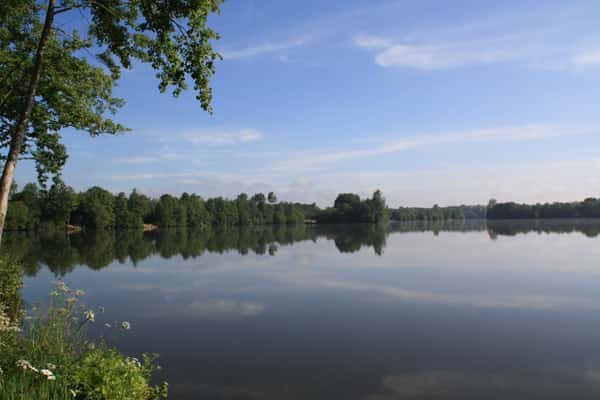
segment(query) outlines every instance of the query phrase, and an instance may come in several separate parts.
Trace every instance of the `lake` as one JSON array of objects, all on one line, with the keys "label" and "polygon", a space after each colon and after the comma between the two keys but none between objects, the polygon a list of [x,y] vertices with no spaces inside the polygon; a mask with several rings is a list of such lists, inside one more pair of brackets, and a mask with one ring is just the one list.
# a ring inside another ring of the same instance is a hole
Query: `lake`
[{"label": "lake", "polygon": [[118,343],[130,355],[156,351],[164,368],[158,378],[169,380],[171,399],[360,399],[364,400],[427,399],[599,399],[600,390],[600,221],[497,222],[471,221],[446,224],[394,224],[384,227],[357,225],[260,228],[214,231],[112,232],[31,235],[10,233],[5,236],[4,250],[22,261],[26,273],[24,298],[31,303],[47,298],[53,280],[61,276],[71,287],[86,290],[85,303],[105,306],[107,320],[131,321],[132,329]]}]

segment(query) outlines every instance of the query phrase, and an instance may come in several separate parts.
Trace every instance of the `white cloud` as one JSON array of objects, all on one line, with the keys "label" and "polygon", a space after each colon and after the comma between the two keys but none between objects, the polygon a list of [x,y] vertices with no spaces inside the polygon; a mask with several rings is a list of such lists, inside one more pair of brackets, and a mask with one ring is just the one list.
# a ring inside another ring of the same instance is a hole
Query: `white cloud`
[{"label": "white cloud", "polygon": [[[568,397],[578,397],[579,393],[590,391],[595,392],[595,375],[598,370],[596,366],[569,366],[548,364],[541,367],[531,367],[525,371],[511,372],[504,371],[496,372],[485,372],[473,370],[448,370],[438,369],[403,372],[386,376],[382,379],[382,386],[380,392],[367,396],[365,400],[390,400],[424,398],[463,398],[465,393],[469,393],[471,398],[530,398],[532,393],[540,393],[551,394],[559,398]],[[492,393],[502,393],[496,396]]]},{"label": "white cloud", "polygon": [[278,167],[292,169],[316,169],[318,165],[371,157],[425,147],[467,143],[505,142],[539,140],[570,135],[588,134],[595,131],[592,127],[578,126],[569,126],[534,124],[474,130],[431,135],[421,135],[392,140],[376,146],[350,150],[307,155],[284,161]]},{"label": "white cloud", "polygon": [[225,60],[248,58],[254,57],[260,55],[278,52],[301,46],[306,43],[306,39],[301,38],[280,42],[265,42],[261,44],[248,46],[243,48],[237,49],[221,50],[220,53]]},{"label": "white cloud", "polygon": [[472,64],[488,64],[508,60],[516,56],[511,50],[481,49],[477,49],[461,48],[461,46],[446,44],[447,45],[431,46],[397,45],[389,47],[377,55],[375,60],[378,65],[385,67],[395,66],[412,68],[426,70],[430,70],[457,67]]},{"label": "white cloud", "polygon": [[580,52],[575,55],[573,59],[573,63],[576,67],[580,67],[599,66],[600,64],[600,49],[594,49],[592,50],[588,50]]},{"label": "white cloud", "polygon": [[198,301],[186,306],[193,315],[226,315],[249,316],[256,316],[262,313],[265,309],[264,305],[259,303],[245,302],[226,300],[222,300],[218,300]]},{"label": "white cloud", "polygon": [[253,129],[244,129],[234,132],[210,132],[206,131],[186,132],[183,136],[184,140],[193,144],[218,145],[230,145],[248,143],[262,140],[263,136],[260,131]]},{"label": "white cloud", "polygon": [[[426,18],[420,21],[418,25],[407,24],[405,29],[400,30],[396,27],[385,23],[358,27],[352,39],[355,47],[371,52],[375,64],[384,67],[406,68],[426,71],[511,62],[529,67],[556,70],[566,70],[584,66],[600,64],[600,56],[595,9],[588,7],[550,7],[543,12],[529,12],[523,10],[487,15],[474,15],[470,18],[460,18],[454,23],[446,25],[437,20],[433,21]],[[574,49],[581,49],[579,53],[574,54]]]},{"label": "white cloud", "polygon": [[[142,182],[153,182],[147,194],[158,195],[164,193],[196,192],[205,197],[220,196],[234,196],[243,191],[248,193],[276,191],[281,199],[293,201],[316,202],[323,206],[331,204],[337,193],[350,190],[366,196],[376,189],[382,189],[391,205],[418,205],[474,203],[484,204],[491,198],[531,202],[544,201],[570,201],[594,195],[593,189],[600,183],[598,176],[599,161],[595,159],[567,160],[547,159],[521,163],[473,163],[466,159],[455,160],[449,159],[446,164],[414,169],[399,166],[385,169],[359,169],[355,161],[410,151],[425,152],[436,147],[448,148],[469,145],[477,146],[488,151],[496,143],[543,140],[562,137],[573,140],[587,134],[587,140],[597,131],[594,125],[524,124],[525,125],[418,135],[394,139],[385,139],[341,151],[301,152],[283,152],[266,156],[261,152],[260,163],[245,158],[241,161],[245,167],[230,169],[225,167],[214,170],[163,170],[160,164],[153,167],[153,171],[115,171],[113,175],[101,177],[112,182],[138,182],[138,189]],[[231,150],[216,155],[218,160],[225,160],[231,165]],[[203,131],[202,139],[194,138],[202,142],[208,141]],[[119,190],[130,190],[129,185]],[[213,138],[212,142],[224,142]]]},{"label": "white cloud", "polygon": [[357,47],[370,50],[377,50],[375,57],[375,63],[383,67],[402,67],[423,70],[431,70],[451,68],[467,65],[488,64],[511,60],[519,57],[523,52],[519,46],[513,43],[509,45],[496,41],[484,41],[446,42],[442,41],[423,44],[419,43],[398,43],[388,38],[364,35],[359,35],[354,38],[354,43]]},{"label": "white cloud", "polygon": [[142,164],[173,160],[181,160],[187,158],[187,156],[182,154],[176,153],[164,152],[166,153],[151,154],[153,155],[136,156],[122,157],[117,159],[117,162],[128,164]]},{"label": "white cloud", "polygon": [[390,40],[380,37],[362,34],[354,36],[354,44],[361,48],[369,49],[373,49],[388,48],[393,46],[393,44]]}]

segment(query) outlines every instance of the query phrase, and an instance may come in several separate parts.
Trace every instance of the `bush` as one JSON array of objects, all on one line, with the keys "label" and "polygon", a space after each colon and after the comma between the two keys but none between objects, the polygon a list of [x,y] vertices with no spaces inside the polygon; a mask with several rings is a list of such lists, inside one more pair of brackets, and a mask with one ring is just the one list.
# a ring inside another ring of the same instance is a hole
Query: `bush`
[{"label": "bush", "polygon": [[134,358],[127,357],[113,349],[106,348],[92,350],[82,358],[74,378],[77,383],[79,392],[86,394],[86,399],[95,400],[117,399],[122,400],[155,399],[166,397],[166,383],[158,387],[152,387],[147,383],[156,368],[151,357],[145,355],[141,362]]},{"label": "bush", "polygon": [[21,308],[20,291],[22,284],[21,278],[22,270],[18,264],[9,262],[1,258],[0,259],[0,305],[1,311],[5,313],[12,321],[16,321]]},{"label": "bush", "polygon": [[[89,309],[80,301],[84,291],[71,289],[60,280],[51,294],[48,305],[43,311],[38,307],[34,307],[27,313],[22,313],[19,333],[16,319],[7,316],[4,305],[0,309],[0,400],[61,400],[65,399],[88,400],[155,400],[167,397],[167,383],[160,386],[150,386],[151,374],[158,369],[155,360],[156,356],[142,356],[142,362],[124,355],[109,345],[104,334],[98,342],[93,342],[88,339],[86,328],[104,313],[103,308]],[[6,279],[2,273],[0,281],[0,289],[8,291],[0,293],[0,300],[7,301],[7,292],[18,293],[20,281],[15,285],[14,278]],[[123,322],[114,327],[117,332],[130,329],[129,322]],[[5,269],[7,263],[0,263]]]}]

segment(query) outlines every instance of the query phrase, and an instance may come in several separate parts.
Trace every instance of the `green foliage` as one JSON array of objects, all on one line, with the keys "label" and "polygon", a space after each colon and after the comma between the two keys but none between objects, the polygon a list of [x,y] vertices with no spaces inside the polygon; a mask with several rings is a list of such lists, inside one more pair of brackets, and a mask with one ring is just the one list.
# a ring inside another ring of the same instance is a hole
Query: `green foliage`
[{"label": "green foliage", "polygon": [[83,225],[89,228],[102,229],[115,226],[115,208],[114,210],[115,200],[113,194],[102,188],[95,186],[80,194],[78,208],[74,211],[73,220],[76,225]]},{"label": "green foliage", "polygon": [[162,228],[179,227],[240,226],[255,226],[275,224],[303,224],[305,217],[304,210],[315,215],[319,210],[315,204],[285,203],[271,204],[266,202],[265,194],[256,194],[251,198],[242,192],[234,201],[219,197],[204,201],[199,195],[184,193],[178,198],[168,194],[163,195],[156,201],[138,192],[134,189],[128,198],[125,193],[120,193],[116,196],[104,189],[96,186],[82,193],[75,193],[72,188],[57,180],[50,190],[39,190],[35,184],[27,184],[21,192],[15,192],[11,201],[7,221],[7,230],[18,230],[25,231],[43,227],[48,230],[53,227],[63,231],[66,224],[82,226],[88,229],[103,230],[109,228],[122,229],[142,229],[144,223],[157,225]]},{"label": "green foliage", "polygon": [[139,229],[143,227],[142,212],[137,212],[131,209],[130,208],[128,199],[125,194],[121,192],[115,199],[114,207],[115,221],[115,228],[120,229]]},{"label": "green foliage", "polygon": [[156,221],[159,226],[167,228],[177,226],[177,216],[181,217],[182,212],[179,210],[179,205],[177,199],[170,195],[166,194],[161,196],[156,206],[155,213]]},{"label": "green foliage", "polygon": [[11,201],[20,201],[27,206],[30,214],[31,218],[35,220],[40,218],[42,212],[41,207],[41,194],[36,184],[34,183],[27,183],[19,193],[16,188],[12,197],[11,196]]},{"label": "green foliage", "polygon": [[[59,281],[49,300],[48,306],[43,309],[35,307],[23,318],[22,333],[13,337],[9,343],[4,338],[5,332],[0,331],[0,338],[5,345],[0,355],[0,366],[2,373],[0,380],[0,399],[49,399],[114,400],[152,400],[166,397],[166,384],[154,387],[150,385],[151,375],[157,368],[154,362],[155,357],[142,356],[142,362],[125,356],[106,344],[105,336],[97,343],[89,340],[86,330],[89,324],[101,321],[104,317],[102,308],[93,309],[86,307],[79,298],[85,294],[81,291],[69,289],[63,282]],[[131,326],[124,322],[113,329],[113,335]]]},{"label": "green foliage", "polygon": [[[220,57],[212,48],[211,42],[218,38],[218,34],[206,26],[209,15],[218,12],[221,0],[183,0],[164,2],[140,1],[119,1],[56,0],[50,20],[52,24],[42,61],[42,71],[20,154],[34,159],[40,182],[45,183],[49,175],[59,173],[67,158],[66,148],[61,142],[60,131],[68,127],[87,132],[91,135],[113,134],[125,131],[125,127],[110,118],[125,102],[112,94],[123,68],[130,69],[137,62],[149,64],[156,72],[159,90],[163,92],[170,88],[176,97],[192,82],[198,101],[204,110],[211,111],[212,92],[208,82],[215,71],[215,63]],[[42,41],[43,23],[47,13],[47,3],[31,0],[7,0],[0,3],[0,147],[9,147],[27,100],[28,85],[34,70],[38,46]]]},{"label": "green foliage", "polygon": [[148,384],[152,374],[156,369],[153,358],[144,355],[141,362],[136,359],[125,356],[114,349],[102,347],[89,352],[82,357],[73,379],[77,384],[78,392],[85,393],[86,399],[91,400],[146,400],[166,398],[167,394],[167,388],[166,383],[159,387],[153,387]]},{"label": "green foliage", "polygon": [[[15,262],[6,260],[3,256],[0,259],[0,313],[3,313],[11,322],[16,322],[19,316],[21,307],[21,302],[20,289],[22,286],[22,268]],[[3,351],[0,348],[0,353]]]},{"label": "green foliage", "polygon": [[361,200],[358,195],[351,193],[345,193],[339,194],[334,202],[333,208],[329,208],[315,214],[315,218],[318,222],[323,223],[383,223],[387,222],[389,218],[388,211],[385,200],[381,192],[377,190],[370,199]]},{"label": "green foliage", "polygon": [[134,188],[129,196],[128,201],[127,207],[129,211],[137,214],[142,221],[149,221],[153,215],[154,209],[154,205],[152,201],[149,197],[139,193]]},{"label": "green foliage", "polygon": [[435,222],[455,220],[474,219],[486,219],[486,210],[485,206],[469,206],[463,205],[459,206],[441,207],[435,204],[432,208],[400,207],[391,211],[390,219],[397,221],[422,221]]},{"label": "green foliage", "polygon": [[31,230],[36,228],[39,221],[33,217],[28,206],[24,202],[20,201],[11,201],[9,211],[8,211],[5,224],[7,230]]},{"label": "green foliage", "polygon": [[502,219],[529,219],[552,218],[600,218],[600,199],[592,198],[588,198],[581,202],[559,203],[560,202],[530,205],[511,202],[503,203],[499,203],[494,200],[489,203],[487,211],[487,218],[491,220]]},{"label": "green foliage", "polygon": [[42,217],[42,221],[50,221],[57,225],[66,224],[70,221],[71,212],[77,208],[78,204],[78,198],[73,189],[70,187],[59,181],[52,186],[49,191],[43,193],[41,197]]},{"label": "green foliage", "polygon": [[67,387],[52,381],[49,381],[35,374],[22,374],[11,373],[4,376],[0,381],[0,393],[2,400],[27,400],[31,399],[40,400],[71,400],[76,399]]}]

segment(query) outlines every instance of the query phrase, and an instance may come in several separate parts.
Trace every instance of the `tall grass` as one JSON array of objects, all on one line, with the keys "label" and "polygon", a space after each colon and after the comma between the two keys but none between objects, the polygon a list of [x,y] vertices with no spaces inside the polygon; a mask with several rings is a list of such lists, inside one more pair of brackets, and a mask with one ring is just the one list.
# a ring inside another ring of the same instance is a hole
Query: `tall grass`
[{"label": "tall grass", "polygon": [[[90,324],[100,323],[104,312],[102,306],[95,309],[86,307],[82,301],[83,291],[71,289],[60,280],[51,294],[47,305],[43,307],[33,307],[25,312],[19,312],[0,303],[0,400],[47,400],[77,399],[94,400],[153,400],[167,397],[167,385],[153,386],[149,384],[152,375],[158,368],[154,357],[143,355],[142,361],[127,357],[107,342],[108,335],[116,336],[130,328],[129,322],[116,323],[103,333],[100,339],[93,341],[88,338],[87,329]],[[0,284],[0,288],[18,293],[19,282],[13,279],[10,284]],[[8,296],[0,297],[4,301],[9,300]]]}]

